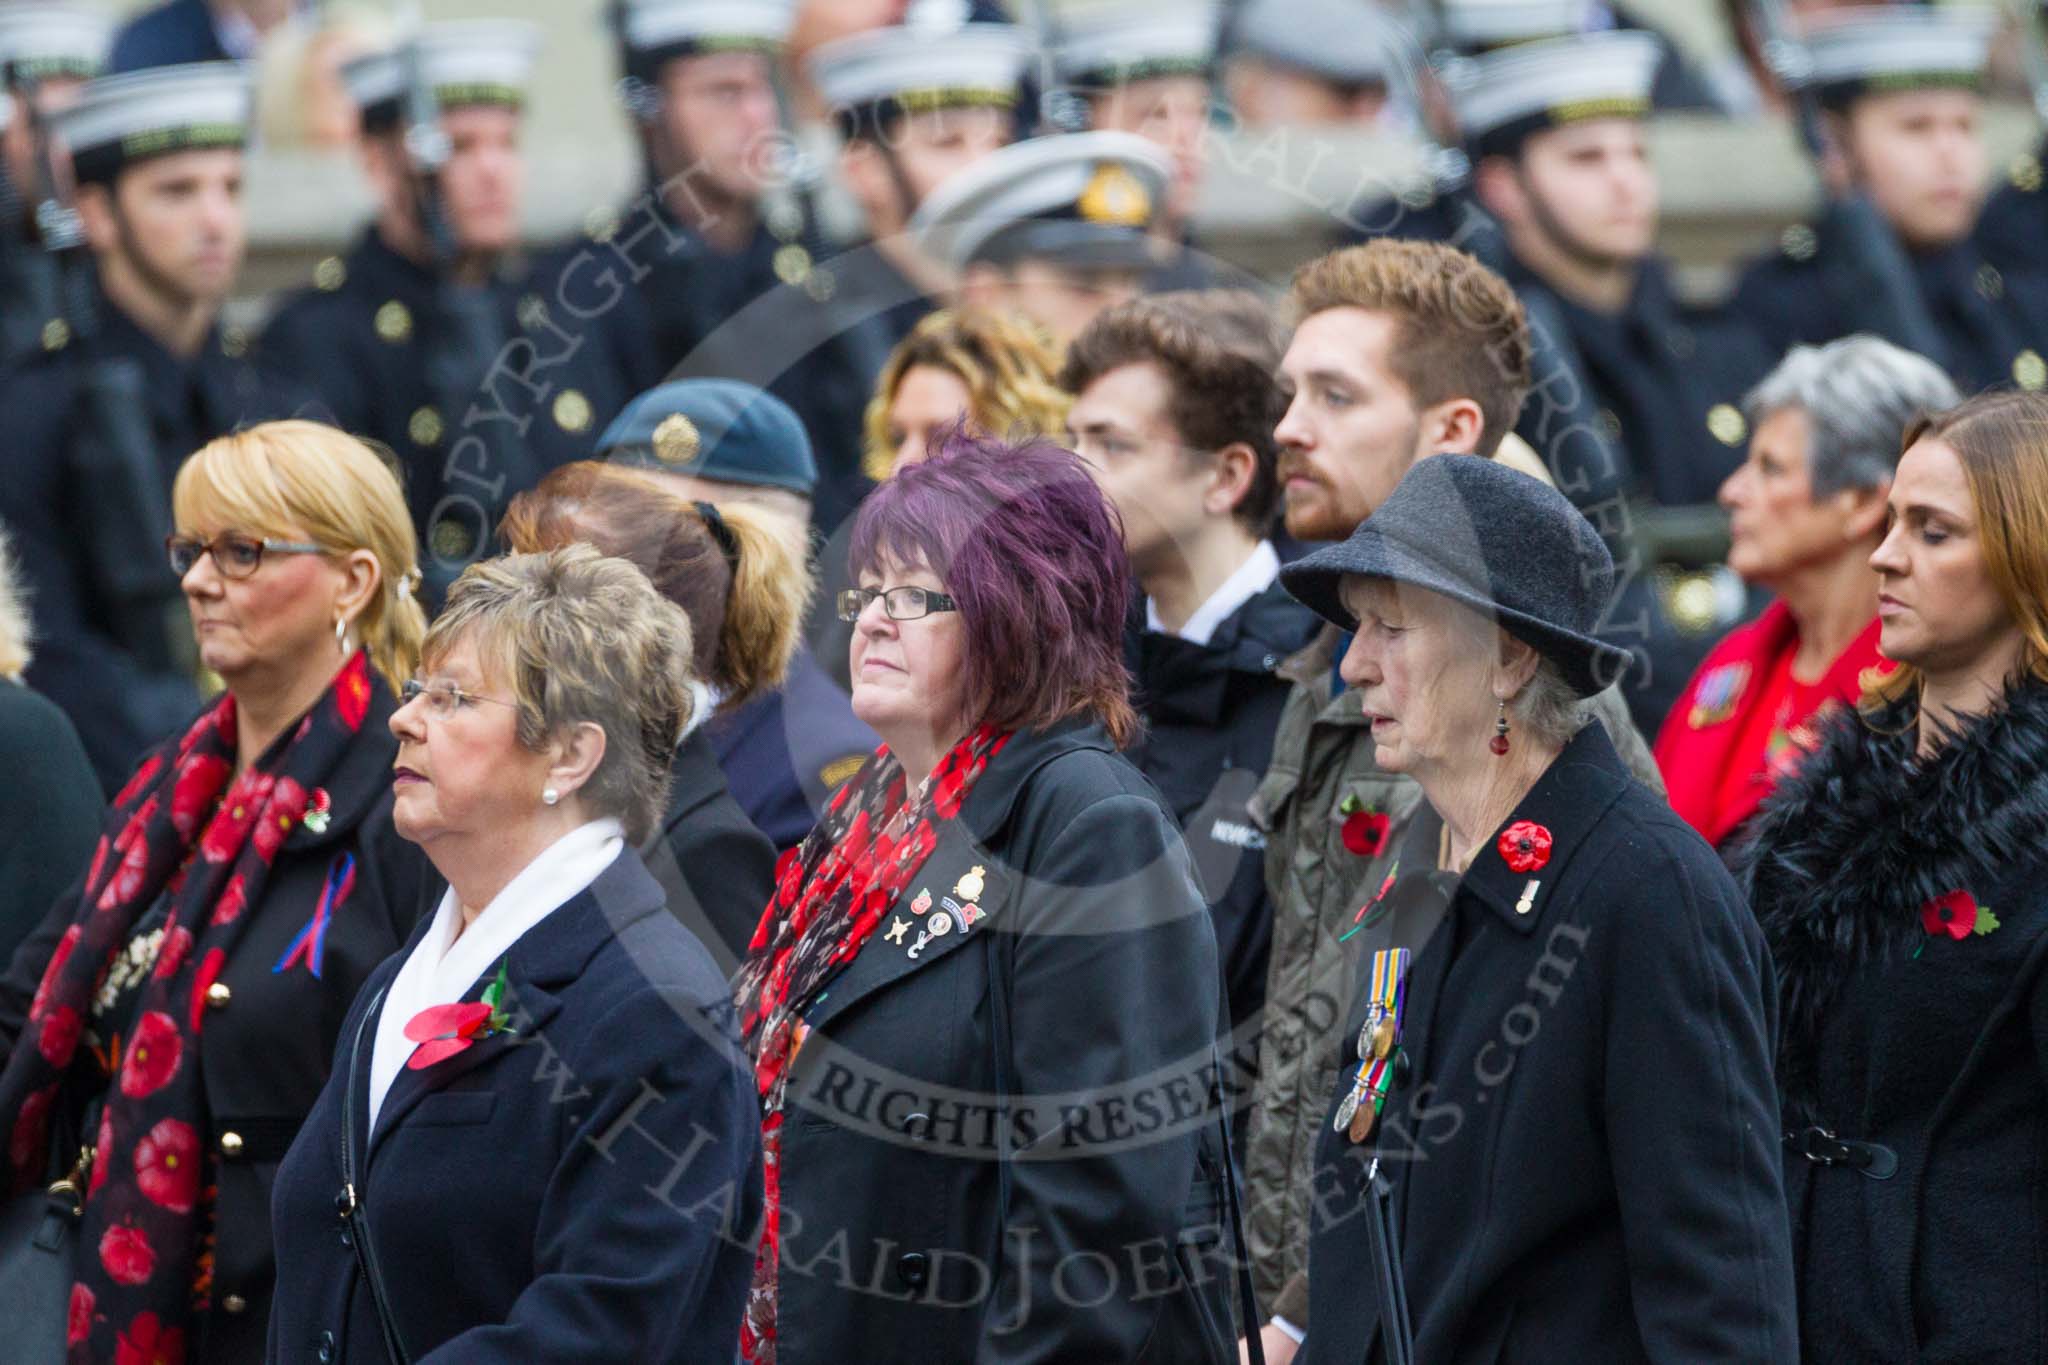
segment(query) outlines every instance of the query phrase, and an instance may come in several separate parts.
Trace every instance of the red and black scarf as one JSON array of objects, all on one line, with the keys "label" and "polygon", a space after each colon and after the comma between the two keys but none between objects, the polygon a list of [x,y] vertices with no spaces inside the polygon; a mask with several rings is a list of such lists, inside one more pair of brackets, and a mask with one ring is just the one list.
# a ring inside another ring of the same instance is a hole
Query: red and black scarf
[{"label": "red and black scarf", "polygon": [[252,917],[278,849],[303,818],[311,792],[330,777],[361,728],[372,698],[367,656],[358,650],[303,719],[230,784],[236,754],[237,708],[231,694],[201,717],[175,746],[152,755],[114,799],[71,923],[53,952],[29,1011],[27,1024],[0,1074],[0,1116],[13,1116],[8,1151],[11,1188],[20,1193],[45,1179],[51,1116],[72,1065],[93,996],[137,926],[162,899],[168,911],[157,955],[113,1082],[106,1086],[80,1232],[77,1274],[69,1305],[71,1361],[182,1358],[189,1320],[210,1303],[211,1125],[197,1054],[208,992]]},{"label": "red and black scarf", "polygon": [[756,1268],[741,1331],[742,1355],[748,1365],[771,1365],[775,1358],[782,1113],[789,1066],[801,1040],[801,1012],[827,983],[857,955],[937,845],[936,825],[956,817],[970,789],[1010,736],[984,724],[946,753],[914,800],[900,762],[883,746],[837,794],[803,844],[782,856],[774,897],[765,912],[735,985],[742,1034],[754,1059],[762,1111],[766,1198]]}]

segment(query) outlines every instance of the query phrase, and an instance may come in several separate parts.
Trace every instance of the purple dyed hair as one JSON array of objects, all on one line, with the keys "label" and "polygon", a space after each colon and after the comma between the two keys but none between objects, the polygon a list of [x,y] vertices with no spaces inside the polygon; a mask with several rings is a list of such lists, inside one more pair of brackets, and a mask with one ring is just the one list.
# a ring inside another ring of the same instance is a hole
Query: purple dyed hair
[{"label": "purple dyed hair", "polygon": [[933,437],[934,456],[899,470],[867,498],[854,521],[848,566],[856,578],[887,560],[926,566],[941,579],[961,610],[965,632],[963,682],[970,716],[1006,729],[1035,729],[1084,713],[1099,721],[1119,748],[1132,742],[1138,728],[1122,649],[1130,583],[1120,521],[1077,455],[1045,439],[1007,441],[971,435],[958,426]]}]

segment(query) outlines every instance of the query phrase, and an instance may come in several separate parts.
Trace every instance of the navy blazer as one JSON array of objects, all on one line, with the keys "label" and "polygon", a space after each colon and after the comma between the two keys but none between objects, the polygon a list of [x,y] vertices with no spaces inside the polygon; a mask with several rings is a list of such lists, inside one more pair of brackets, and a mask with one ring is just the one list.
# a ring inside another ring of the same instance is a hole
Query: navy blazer
[{"label": "navy blazer", "polygon": [[751,1073],[738,1049],[728,991],[701,944],[666,909],[663,893],[637,854],[628,849],[588,888],[520,937],[505,958],[516,1035],[491,1036],[423,1071],[401,1070],[367,1134],[367,1078],[377,1019],[363,1017],[397,973],[405,954],[392,956],[370,977],[343,1027],[333,1074],[277,1175],[272,1203],[279,1276],[268,1345],[271,1362],[386,1361],[375,1310],[338,1212],[343,1094],[359,1024],[364,1054],[355,1079],[356,1181],[403,1348],[414,1362],[542,1361],[731,1362],[750,1273],[763,1188],[757,1108]]}]

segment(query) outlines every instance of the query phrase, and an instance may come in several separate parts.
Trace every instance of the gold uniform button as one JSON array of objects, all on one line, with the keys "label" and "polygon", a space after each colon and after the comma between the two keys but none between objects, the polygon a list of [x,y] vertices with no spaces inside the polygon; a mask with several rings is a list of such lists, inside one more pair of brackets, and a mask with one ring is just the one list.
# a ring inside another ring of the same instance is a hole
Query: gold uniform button
[{"label": "gold uniform button", "polygon": [[2038,391],[2048,386],[2048,363],[2039,352],[2028,348],[2017,355],[2012,364],[2012,373],[2016,384],[2022,389],[2028,391]]},{"label": "gold uniform button", "polygon": [[439,557],[448,560],[457,560],[465,558],[471,549],[471,537],[467,528],[460,522],[452,518],[444,518],[433,525],[430,539],[432,548]]},{"label": "gold uniform button", "polygon": [[240,1314],[245,1312],[249,1306],[245,1297],[237,1294],[227,1294],[222,1301],[222,1310],[229,1314]]},{"label": "gold uniform button", "polygon": [[617,214],[610,207],[600,206],[591,210],[586,216],[584,223],[586,233],[594,242],[603,243],[609,241],[617,232],[619,221]]},{"label": "gold uniform button", "polygon": [[1601,408],[1597,414],[1597,421],[1603,433],[1611,440],[1618,440],[1622,433],[1622,425],[1618,416],[1611,409]]},{"label": "gold uniform button", "polygon": [[547,325],[549,315],[545,300],[538,293],[527,293],[521,297],[516,307],[516,316],[522,327],[528,330],[537,330]]},{"label": "gold uniform button", "polygon": [[397,300],[390,300],[379,307],[374,317],[374,325],[377,335],[387,343],[396,344],[403,342],[411,336],[413,328],[412,315],[405,304]]},{"label": "gold uniform button", "polygon": [[809,275],[812,265],[812,258],[806,248],[799,244],[791,243],[781,247],[773,254],[773,271],[784,283],[793,286],[801,284]]},{"label": "gold uniform button", "polygon": [[2031,154],[2020,154],[2010,162],[2007,169],[2009,182],[2017,189],[2025,193],[2036,193],[2041,189],[2043,182],[2043,170],[2039,159]]},{"label": "gold uniform button", "polygon": [[1994,301],[2002,297],[2005,291],[2005,287],[2002,275],[1994,266],[1986,264],[1980,266],[1974,274],[1974,287],[1981,297],[1987,300]]},{"label": "gold uniform button", "polygon": [[341,288],[347,278],[347,269],[343,260],[337,256],[327,256],[315,266],[312,277],[315,287],[324,292],[333,292]]},{"label": "gold uniform button", "polygon": [[1709,433],[1722,444],[1733,447],[1739,445],[1747,436],[1746,421],[1740,411],[1731,404],[1721,403],[1713,406],[1706,415],[1706,423]]},{"label": "gold uniform button", "polygon": [[1716,613],[1716,594],[1710,577],[1703,573],[1682,574],[1670,586],[1667,597],[1667,609],[1673,624],[1687,634],[1702,634],[1714,624]]},{"label": "gold uniform button", "polygon": [[590,402],[578,389],[567,389],[557,396],[552,406],[552,415],[558,426],[569,433],[579,433],[591,426],[593,411]]},{"label": "gold uniform button", "polygon": [[1788,258],[1801,262],[1811,260],[1817,253],[1818,239],[1814,229],[1805,224],[1796,224],[1785,229],[1780,238],[1781,249]]},{"label": "gold uniform button", "polygon": [[40,334],[40,344],[45,351],[53,352],[62,349],[69,344],[72,336],[71,328],[63,318],[52,318],[45,323]]},{"label": "gold uniform button", "polygon": [[232,996],[231,988],[226,983],[216,982],[209,986],[206,992],[206,1001],[209,1007],[216,1009],[223,1009],[231,1002]]},{"label": "gold uniform button", "polygon": [[222,1156],[232,1159],[240,1156],[244,1149],[244,1140],[238,1132],[227,1131],[222,1133],[219,1139],[219,1150]]},{"label": "gold uniform button", "polygon": [[427,405],[419,408],[411,416],[408,422],[408,434],[416,445],[431,446],[439,442],[444,430],[441,416],[433,406]]},{"label": "gold uniform button", "polygon": [[230,326],[222,329],[220,345],[222,353],[230,359],[240,359],[246,355],[249,347],[248,334],[243,328]]}]

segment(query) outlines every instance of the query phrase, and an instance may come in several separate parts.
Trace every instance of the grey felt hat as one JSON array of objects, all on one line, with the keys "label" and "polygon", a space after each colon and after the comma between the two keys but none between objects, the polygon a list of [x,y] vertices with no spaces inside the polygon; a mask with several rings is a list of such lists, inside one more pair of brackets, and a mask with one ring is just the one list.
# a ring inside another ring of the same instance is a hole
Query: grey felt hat
[{"label": "grey felt hat", "polygon": [[1282,570],[1283,586],[1321,616],[1349,630],[1358,624],[1338,596],[1346,575],[1385,579],[1430,590],[1480,611],[1556,665],[1580,696],[1591,696],[1620,679],[1630,660],[1628,651],[1596,639],[1593,632],[1614,590],[1613,558],[1592,525],[1565,497],[1541,481],[1479,456],[1441,455],[1417,461],[1378,510],[1341,543],[1324,547]]}]

